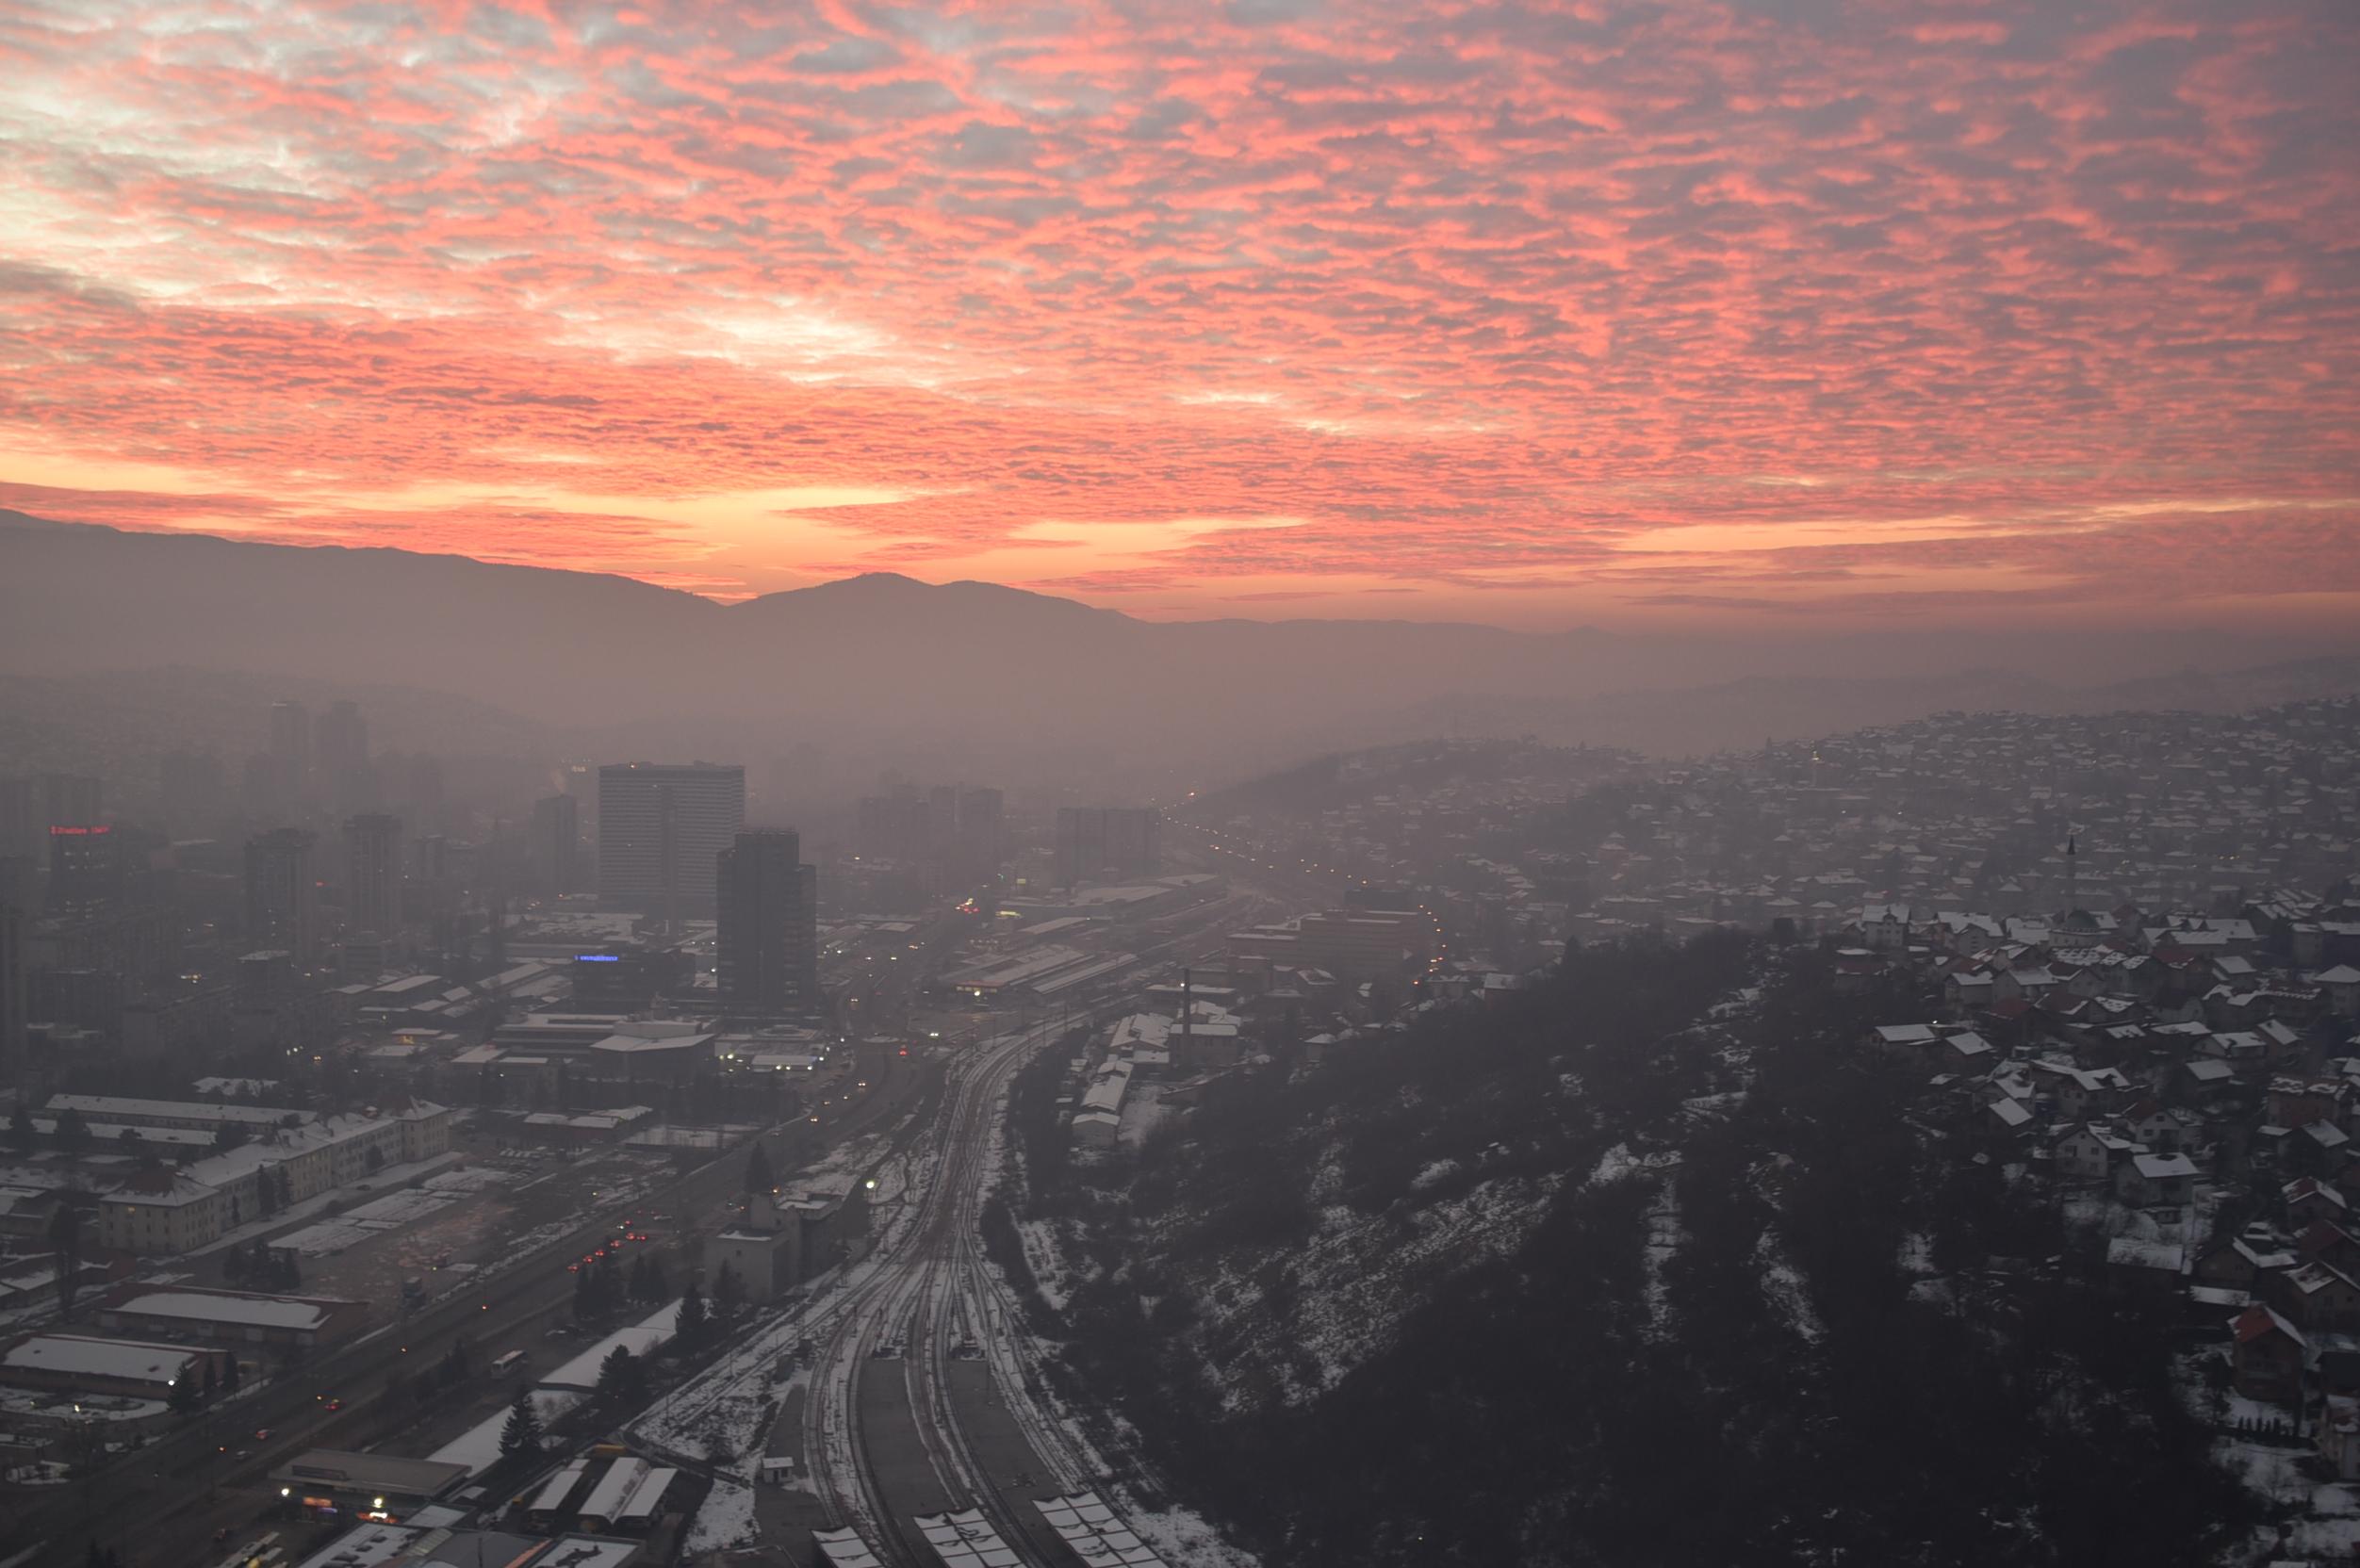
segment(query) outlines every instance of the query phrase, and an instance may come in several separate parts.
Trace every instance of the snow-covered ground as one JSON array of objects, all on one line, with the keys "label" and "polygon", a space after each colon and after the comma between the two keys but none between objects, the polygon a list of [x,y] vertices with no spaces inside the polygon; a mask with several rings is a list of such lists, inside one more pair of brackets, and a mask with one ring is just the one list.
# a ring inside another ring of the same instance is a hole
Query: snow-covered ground
[{"label": "snow-covered ground", "polygon": [[731,1478],[716,1478],[712,1490],[699,1507],[682,1547],[689,1555],[755,1544],[757,1532],[755,1496],[752,1487]]},{"label": "snow-covered ground", "polygon": [[1816,1344],[1824,1336],[1825,1328],[1809,1295],[1808,1288],[1792,1263],[1775,1228],[1765,1229],[1757,1241],[1753,1261],[1762,1272],[1762,1288],[1764,1296],[1781,1321],[1807,1343]]}]

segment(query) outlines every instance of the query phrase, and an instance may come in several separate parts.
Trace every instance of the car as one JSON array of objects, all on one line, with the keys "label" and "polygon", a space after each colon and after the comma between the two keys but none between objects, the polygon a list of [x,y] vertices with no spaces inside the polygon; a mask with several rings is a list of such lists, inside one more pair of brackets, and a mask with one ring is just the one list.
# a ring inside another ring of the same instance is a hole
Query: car
[{"label": "car", "polygon": [[332,1396],[322,1394],[315,1396],[317,1402],[320,1403],[326,1412],[333,1413],[340,1411],[342,1407],[341,1396]]},{"label": "car", "polygon": [[268,1442],[273,1434],[273,1429],[266,1427],[256,1429],[254,1435],[256,1442]]}]

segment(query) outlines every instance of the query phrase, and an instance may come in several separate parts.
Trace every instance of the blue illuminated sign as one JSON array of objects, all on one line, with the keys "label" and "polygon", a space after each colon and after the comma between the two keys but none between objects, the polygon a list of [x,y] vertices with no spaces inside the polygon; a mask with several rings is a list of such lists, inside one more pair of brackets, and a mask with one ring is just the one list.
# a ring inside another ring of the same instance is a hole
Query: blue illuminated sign
[{"label": "blue illuminated sign", "polygon": [[577,955],[576,962],[620,962],[620,956],[592,954]]}]

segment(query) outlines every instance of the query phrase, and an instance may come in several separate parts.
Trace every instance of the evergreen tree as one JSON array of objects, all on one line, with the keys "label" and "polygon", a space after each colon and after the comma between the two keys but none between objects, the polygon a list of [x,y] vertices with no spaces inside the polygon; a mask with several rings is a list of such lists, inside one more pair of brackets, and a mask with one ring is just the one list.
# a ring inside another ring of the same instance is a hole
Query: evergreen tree
[{"label": "evergreen tree", "polygon": [[772,1191],[776,1184],[771,1163],[764,1145],[758,1139],[753,1145],[746,1165],[746,1189],[748,1194],[766,1194]]},{"label": "evergreen tree", "polygon": [[529,1387],[519,1387],[500,1440],[500,1450],[503,1459],[515,1459],[521,1455],[536,1454],[540,1451],[543,1434],[542,1425]]},{"label": "evergreen tree", "polygon": [[69,1106],[58,1115],[54,1123],[54,1134],[59,1145],[72,1156],[77,1156],[88,1150],[91,1137],[88,1125],[78,1109]]},{"label": "evergreen tree", "polygon": [[20,1155],[29,1155],[34,1150],[38,1140],[38,1134],[28,1107],[21,1099],[16,1106],[9,1124],[9,1137],[12,1148]]},{"label": "evergreen tree", "polygon": [[663,1265],[659,1257],[651,1253],[644,1255],[647,1273],[647,1286],[645,1299],[658,1304],[668,1296],[667,1284]]},{"label": "evergreen tree", "polygon": [[596,1397],[611,1404],[631,1405],[645,1398],[647,1385],[645,1369],[626,1346],[617,1345],[602,1362],[596,1389]]},{"label": "evergreen tree", "polygon": [[743,1282],[733,1263],[725,1261],[717,1272],[713,1283],[713,1302],[722,1315],[732,1315],[745,1298]]},{"label": "evergreen tree", "polygon": [[233,1394],[239,1388],[242,1376],[240,1360],[234,1352],[226,1360],[221,1391],[225,1395]]},{"label": "evergreen tree", "polygon": [[683,1348],[692,1350],[701,1348],[710,1336],[711,1323],[706,1301],[693,1281],[687,1287],[680,1300],[676,1320],[677,1335]]},{"label": "evergreen tree", "polygon": [[597,1276],[596,1290],[598,1311],[602,1314],[613,1312],[624,1299],[619,1264],[615,1254],[610,1251],[594,1265]]}]

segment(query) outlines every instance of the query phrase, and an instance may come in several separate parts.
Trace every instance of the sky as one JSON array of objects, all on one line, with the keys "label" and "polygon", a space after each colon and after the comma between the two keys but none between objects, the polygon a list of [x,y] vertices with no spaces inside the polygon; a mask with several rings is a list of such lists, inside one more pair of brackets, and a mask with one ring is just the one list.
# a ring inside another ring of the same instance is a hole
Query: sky
[{"label": "sky", "polygon": [[50,517],[288,542],[379,545],[604,571],[735,598],[873,569],[1008,582],[1154,617],[1399,616],[1528,626],[2002,632],[2023,626],[2354,629],[2360,609],[2360,5],[2133,3],[1315,4],[1309,0],[951,6],[14,0],[0,6],[0,504]]}]

